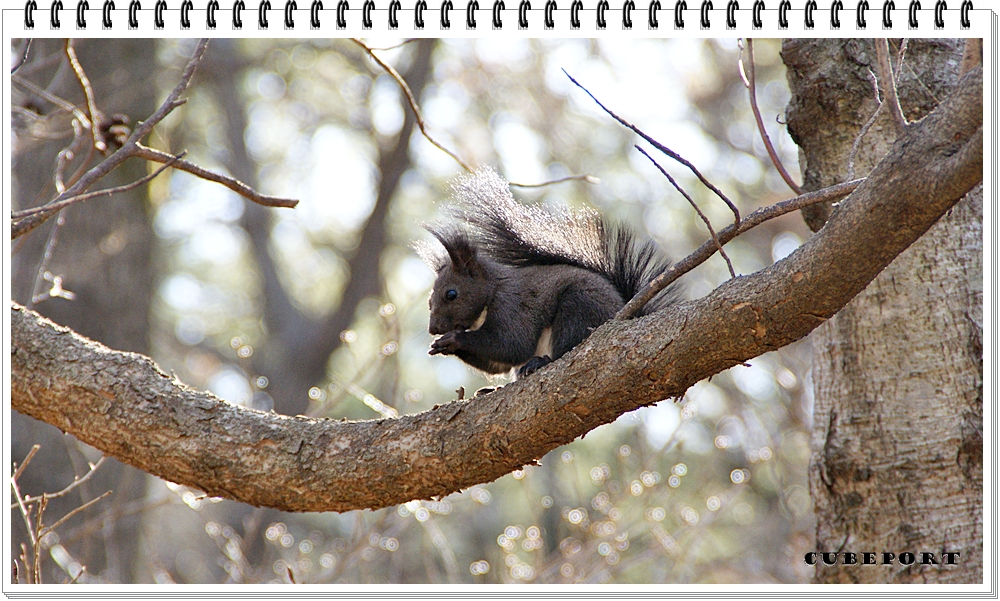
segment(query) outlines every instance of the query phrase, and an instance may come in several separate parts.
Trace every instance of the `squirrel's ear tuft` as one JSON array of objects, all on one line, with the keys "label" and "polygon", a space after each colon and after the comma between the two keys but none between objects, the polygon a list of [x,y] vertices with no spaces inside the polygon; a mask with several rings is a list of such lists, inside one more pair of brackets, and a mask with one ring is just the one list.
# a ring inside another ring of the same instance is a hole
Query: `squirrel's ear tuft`
[{"label": "squirrel's ear tuft", "polygon": [[[477,249],[467,233],[457,228],[427,228],[442,244],[447,254],[447,259],[445,263],[449,262],[455,272],[472,276],[484,275],[484,271],[479,259]],[[441,271],[438,266],[435,271]]]},{"label": "squirrel's ear tuft", "polygon": [[412,248],[417,254],[435,273],[440,272],[443,267],[448,263],[448,258],[439,245],[427,240],[421,240],[413,243]]},{"label": "squirrel's ear tuft", "polygon": [[483,273],[478,256],[477,249],[467,235],[462,232],[455,230],[447,233],[432,232],[443,244],[450,260],[453,270],[458,273],[472,276]]}]

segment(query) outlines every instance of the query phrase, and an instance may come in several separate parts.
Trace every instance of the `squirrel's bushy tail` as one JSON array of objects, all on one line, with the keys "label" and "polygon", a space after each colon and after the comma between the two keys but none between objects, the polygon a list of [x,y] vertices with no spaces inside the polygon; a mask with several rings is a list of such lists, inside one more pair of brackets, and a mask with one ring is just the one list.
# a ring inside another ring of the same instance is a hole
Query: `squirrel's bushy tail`
[{"label": "squirrel's bushy tail", "polygon": [[[551,212],[540,207],[521,204],[511,195],[507,181],[490,168],[482,168],[475,173],[458,179],[451,185],[457,202],[451,210],[455,217],[469,226],[468,236],[489,256],[500,263],[516,266],[555,265],[571,265],[594,271],[608,278],[627,302],[650,281],[669,266],[669,262],[660,256],[652,240],[638,241],[631,229],[618,225],[609,225],[596,211],[586,210]],[[640,314],[647,314],[674,301],[677,293],[669,288],[645,306]]]}]

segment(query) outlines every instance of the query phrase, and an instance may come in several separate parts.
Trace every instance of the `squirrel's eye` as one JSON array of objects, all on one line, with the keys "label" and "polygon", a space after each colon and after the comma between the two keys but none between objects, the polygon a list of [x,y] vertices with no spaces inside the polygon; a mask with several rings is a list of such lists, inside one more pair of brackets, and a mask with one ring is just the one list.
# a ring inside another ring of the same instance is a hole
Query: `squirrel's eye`
[{"label": "squirrel's eye", "polygon": [[450,289],[446,291],[445,295],[445,299],[449,301],[451,301],[455,300],[458,296],[458,291],[454,289]]}]

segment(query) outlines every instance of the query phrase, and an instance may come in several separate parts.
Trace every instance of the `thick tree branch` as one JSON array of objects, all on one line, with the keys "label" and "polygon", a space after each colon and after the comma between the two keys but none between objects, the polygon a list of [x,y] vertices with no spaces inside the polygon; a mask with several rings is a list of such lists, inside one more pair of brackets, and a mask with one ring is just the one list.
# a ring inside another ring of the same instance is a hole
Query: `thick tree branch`
[{"label": "thick tree branch", "polygon": [[839,310],[982,178],[982,68],[975,68],[962,79],[952,96],[923,120],[912,123],[859,189],[835,208],[824,228],[787,258],[758,273],[728,281],[708,296],[640,319],[607,323],[565,357],[530,376],[492,393],[399,418],[352,422],[277,416],[236,407],[174,381],[143,356],[109,350],[16,305],[12,306],[12,408],[54,425],[113,456],[169,480],[243,502],[293,511],[335,511],[380,507],[451,492],[501,476],[631,410],[669,398],[680,398],[694,382],[802,337]]}]

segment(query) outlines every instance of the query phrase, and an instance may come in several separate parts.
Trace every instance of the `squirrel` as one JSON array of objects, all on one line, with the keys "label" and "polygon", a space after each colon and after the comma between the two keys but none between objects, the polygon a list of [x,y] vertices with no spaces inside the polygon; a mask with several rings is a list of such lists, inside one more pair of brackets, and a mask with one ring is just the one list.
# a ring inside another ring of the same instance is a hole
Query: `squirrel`
[{"label": "squirrel", "polygon": [[[451,209],[452,223],[424,226],[443,245],[417,244],[418,255],[437,273],[430,297],[429,334],[436,336],[428,354],[453,355],[473,367],[490,375],[516,370],[516,377],[526,376],[557,359],[588,337],[592,330],[609,320],[640,290],[668,266],[650,239],[640,242],[628,227],[609,225],[596,211],[551,211],[517,202],[510,192],[508,182],[490,168],[484,168],[451,184],[456,203]],[[644,307],[641,316],[675,302],[677,290],[669,288]]]}]

